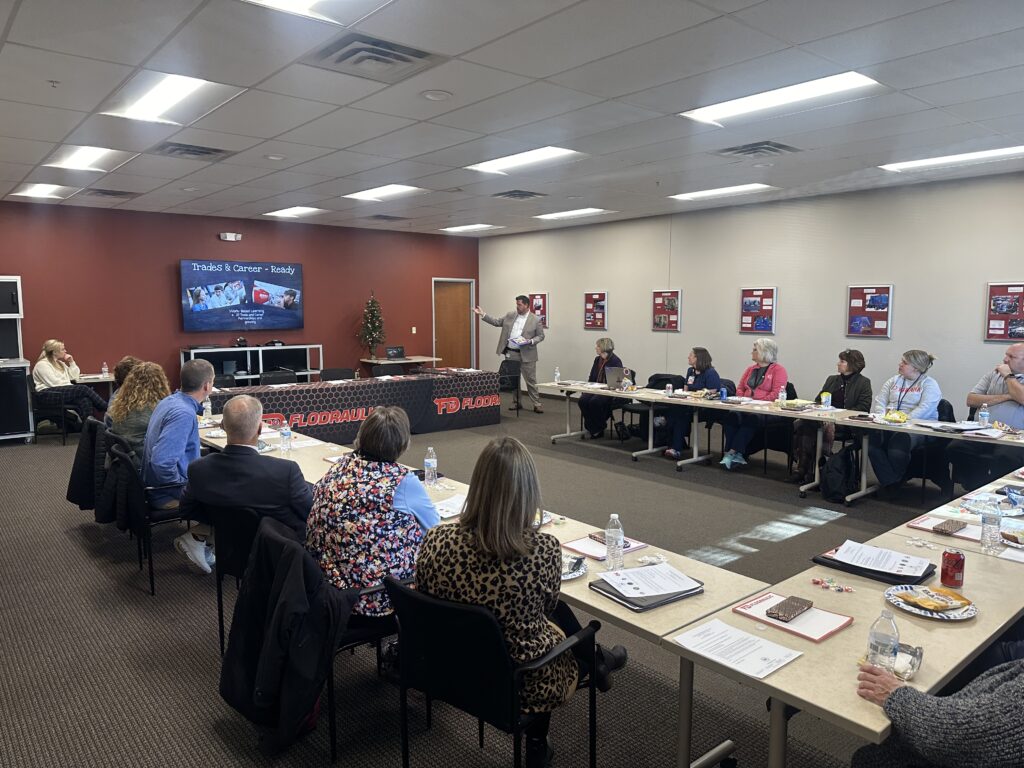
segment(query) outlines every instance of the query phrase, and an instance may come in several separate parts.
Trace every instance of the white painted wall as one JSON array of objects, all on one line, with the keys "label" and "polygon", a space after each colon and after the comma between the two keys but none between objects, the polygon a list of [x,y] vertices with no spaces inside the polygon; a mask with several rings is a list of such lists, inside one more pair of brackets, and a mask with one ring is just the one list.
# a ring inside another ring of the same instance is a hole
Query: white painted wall
[{"label": "white painted wall", "polygon": [[[753,336],[738,333],[740,287],[777,285],[779,292],[776,334],[780,356],[801,396],[810,397],[834,369],[837,353],[850,345],[863,350],[874,388],[894,373],[902,351],[921,347],[939,358],[931,371],[960,418],[966,417],[965,395],[982,375],[1001,361],[1006,344],[983,342],[987,282],[1024,281],[1024,176],[1004,176],[720,209],[646,219],[484,239],[480,243],[480,305],[493,315],[512,310],[516,293],[549,292],[549,327],[540,351],[539,381],[551,381],[556,364],[564,377],[585,378],[594,355],[593,342],[603,334],[612,337],[625,365],[638,368],[642,382],[653,371],[685,372],[685,357],[692,346],[707,346],[721,375],[735,380],[748,363]],[[845,337],[847,284],[893,283],[892,340]],[[679,334],[650,331],[651,290],[682,288],[682,330]],[[608,290],[608,332],[583,330],[583,292]],[[480,327],[481,365],[496,367],[497,328]]]}]

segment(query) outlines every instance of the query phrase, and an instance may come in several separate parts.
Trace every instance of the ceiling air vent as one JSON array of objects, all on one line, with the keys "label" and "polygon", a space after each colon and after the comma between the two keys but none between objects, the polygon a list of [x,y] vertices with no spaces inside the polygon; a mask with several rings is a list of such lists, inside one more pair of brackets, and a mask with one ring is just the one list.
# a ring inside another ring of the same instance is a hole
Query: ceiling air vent
[{"label": "ceiling air vent", "polygon": [[548,196],[543,193],[538,193],[530,191],[516,189],[494,194],[491,197],[515,200],[526,200]]},{"label": "ceiling air vent", "polygon": [[348,33],[303,58],[301,63],[353,76],[390,84],[396,83],[445,61],[446,57],[358,33]]},{"label": "ceiling air vent", "polygon": [[376,214],[363,218],[367,220],[385,222],[405,221],[409,220],[407,217],[395,216],[383,214]]},{"label": "ceiling air vent", "polygon": [[146,153],[148,154],[181,159],[190,159],[214,162],[222,160],[235,153],[226,150],[209,147],[171,142],[165,142]]},{"label": "ceiling air vent", "polygon": [[113,190],[94,188],[89,188],[81,191],[75,195],[76,199],[84,198],[99,199],[105,199],[130,200],[137,197],[138,193],[117,190]]},{"label": "ceiling air vent", "polygon": [[724,149],[716,152],[719,156],[735,158],[766,158],[797,153],[803,151],[794,147],[771,141],[760,141]]}]

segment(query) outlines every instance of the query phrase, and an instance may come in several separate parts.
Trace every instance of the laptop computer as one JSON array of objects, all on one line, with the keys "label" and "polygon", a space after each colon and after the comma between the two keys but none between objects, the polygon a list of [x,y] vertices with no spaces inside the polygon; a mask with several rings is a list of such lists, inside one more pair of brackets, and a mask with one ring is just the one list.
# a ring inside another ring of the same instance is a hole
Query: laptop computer
[{"label": "laptop computer", "polygon": [[405,358],[405,353],[404,346],[390,346],[386,348],[386,359],[392,360],[397,359]]},{"label": "laptop computer", "polygon": [[622,367],[605,367],[604,372],[608,389],[621,389],[624,377],[624,373],[625,369]]}]

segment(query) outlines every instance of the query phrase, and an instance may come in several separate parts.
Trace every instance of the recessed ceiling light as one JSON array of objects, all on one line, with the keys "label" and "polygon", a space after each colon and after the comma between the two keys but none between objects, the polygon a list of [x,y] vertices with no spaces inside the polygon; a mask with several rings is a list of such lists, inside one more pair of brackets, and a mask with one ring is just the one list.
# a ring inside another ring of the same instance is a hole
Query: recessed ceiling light
[{"label": "recessed ceiling light", "polygon": [[584,208],[572,210],[552,213],[534,216],[533,218],[545,220],[555,220],[568,219],[591,216],[612,213],[617,213],[614,211],[597,208]]},{"label": "recessed ceiling light", "polygon": [[687,201],[694,201],[706,199],[750,194],[777,188],[773,186],[759,183],[740,185],[692,192],[668,196],[671,199]]},{"label": "recessed ceiling light", "polygon": [[203,86],[208,81],[179,75],[166,75],[156,85],[124,110],[119,116],[129,119],[154,122],[174,122],[162,119],[163,115],[173,107]]},{"label": "recessed ceiling light", "polygon": [[325,0],[243,0],[245,2],[318,20],[338,24],[342,22],[325,15],[312,10],[316,6],[322,4]]},{"label": "recessed ceiling light", "polygon": [[437,102],[446,100],[452,97],[452,93],[444,90],[434,89],[421,91],[419,95],[428,100]]},{"label": "recessed ceiling light", "polygon": [[582,154],[573,150],[550,146],[540,148],[492,160],[466,167],[467,170],[473,170],[490,173],[502,174],[508,170],[519,167],[555,159]]},{"label": "recessed ceiling light", "polygon": [[81,190],[71,187],[64,187],[59,185],[51,184],[33,183],[25,186],[15,192],[11,193],[14,196],[21,196],[44,199],[64,199]]},{"label": "recessed ceiling light", "polygon": [[199,191],[200,188],[196,187],[188,187],[184,188],[181,188],[181,191],[189,193],[195,192]]},{"label": "recessed ceiling light", "polygon": [[424,189],[406,185],[396,184],[391,184],[343,196],[344,198],[368,201],[379,202],[389,198],[410,194],[428,191]]},{"label": "recessed ceiling light", "polygon": [[440,231],[452,233],[465,233],[503,228],[503,226],[484,224],[471,224],[469,225],[465,225],[442,228]]},{"label": "recessed ceiling light", "polygon": [[93,164],[112,151],[101,147],[82,146],[73,150],[71,154],[64,159],[56,162],[46,164],[47,167],[53,167],[74,170],[103,171],[102,168],[93,167]]},{"label": "recessed ceiling light", "polygon": [[721,127],[722,120],[738,116],[874,85],[878,85],[877,81],[853,71],[843,73],[760,93],[680,113],[680,116]]},{"label": "recessed ceiling light", "polygon": [[278,154],[269,154],[264,156],[264,158],[271,161],[281,161],[286,159],[286,156]]},{"label": "recessed ceiling light", "polygon": [[310,207],[296,206],[272,212],[264,213],[265,216],[272,216],[282,218],[297,218],[315,215],[321,213],[328,212],[324,209]]},{"label": "recessed ceiling light", "polygon": [[922,159],[877,166],[883,170],[895,172],[921,170],[926,170],[934,168],[983,163],[1024,157],[1024,146],[1013,147]]},{"label": "recessed ceiling light", "polygon": [[173,125],[190,124],[241,93],[246,89],[185,76],[148,70],[142,70],[134,76],[108,100],[101,107],[101,114],[129,119]]}]

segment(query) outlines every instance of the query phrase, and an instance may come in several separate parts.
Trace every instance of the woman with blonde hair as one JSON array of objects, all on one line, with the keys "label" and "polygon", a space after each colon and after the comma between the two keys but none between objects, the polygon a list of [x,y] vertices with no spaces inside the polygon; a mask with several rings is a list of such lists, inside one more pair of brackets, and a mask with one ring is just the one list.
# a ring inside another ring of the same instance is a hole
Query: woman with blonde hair
[{"label": "woman with blonde hair", "polygon": [[152,362],[139,362],[133,366],[125,378],[116,398],[108,413],[111,423],[110,431],[128,441],[138,457],[143,455],[145,438],[150,418],[156,405],[171,393],[169,383],[164,371],[160,365]]},{"label": "woman with blonde hair", "polygon": [[82,423],[93,414],[94,409],[102,412],[107,409],[107,402],[90,387],[75,383],[81,372],[72,355],[67,351],[63,342],[56,339],[50,339],[43,343],[41,352],[32,370],[33,383],[39,398],[42,402],[59,400],[77,413]]},{"label": "woman with blonde hair", "polygon": [[[512,437],[495,438],[483,450],[475,466],[464,510],[457,525],[442,525],[428,531],[416,560],[417,589],[442,599],[484,606],[492,611],[502,629],[513,662],[524,663],[542,656],[581,627],[570,609],[559,600],[562,565],[560,544],[554,536],[537,530],[541,507],[541,496],[535,463],[524,445]],[[586,660],[565,653],[537,671],[526,676],[521,701],[524,712],[539,714],[527,729],[526,767],[537,768],[548,764],[551,752],[547,739],[551,713],[574,693]],[[609,651],[599,648],[595,682],[602,691],[610,687],[609,673],[626,664],[626,650],[619,645]]]},{"label": "woman with blonde hair", "polygon": [[[603,395],[586,393],[580,396],[579,405],[587,435],[593,440],[602,436],[617,400]],[[595,383],[607,383],[605,368],[623,368],[622,360],[614,353],[614,341],[610,338],[604,337],[597,340],[595,344],[596,355],[587,381]]]}]

